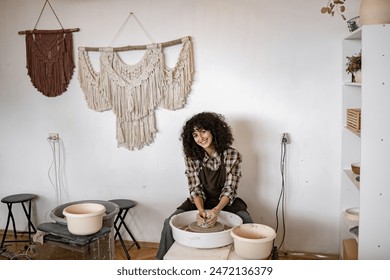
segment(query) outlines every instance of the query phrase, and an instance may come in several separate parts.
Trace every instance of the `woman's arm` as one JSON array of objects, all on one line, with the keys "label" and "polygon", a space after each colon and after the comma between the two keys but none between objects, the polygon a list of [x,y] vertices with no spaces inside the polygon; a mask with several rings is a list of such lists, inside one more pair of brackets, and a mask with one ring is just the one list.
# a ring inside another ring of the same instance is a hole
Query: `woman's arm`
[{"label": "woman's arm", "polygon": [[198,196],[194,198],[194,203],[198,211],[197,220],[198,222],[202,222],[202,220],[200,221],[198,221],[198,215],[201,219],[205,220],[207,216],[206,212],[204,208],[204,199]]},{"label": "woman's arm", "polygon": [[204,213],[205,215],[204,203],[203,199],[200,197],[198,196],[194,198],[194,203],[200,214],[203,216]]},{"label": "woman's arm", "polygon": [[190,199],[194,202],[194,199],[199,196],[204,202],[205,196],[205,195],[203,191],[203,187],[200,181],[199,176],[200,169],[199,164],[199,162],[191,160],[192,159],[185,158],[185,166],[186,168],[185,173],[187,177],[188,182],[188,186],[190,195]]},{"label": "woman's arm", "polygon": [[240,180],[241,176],[241,167],[242,157],[240,153],[236,150],[230,147],[226,152],[224,159],[225,163],[226,175],[225,183],[223,188],[221,192],[220,199],[221,199],[225,196],[229,198],[229,204],[232,204],[237,195],[238,184]]},{"label": "woman's arm", "polygon": [[218,214],[219,214],[220,210],[221,212],[223,208],[228,204],[229,204],[230,200],[229,197],[225,196],[222,196],[217,206],[215,206],[212,210]]}]

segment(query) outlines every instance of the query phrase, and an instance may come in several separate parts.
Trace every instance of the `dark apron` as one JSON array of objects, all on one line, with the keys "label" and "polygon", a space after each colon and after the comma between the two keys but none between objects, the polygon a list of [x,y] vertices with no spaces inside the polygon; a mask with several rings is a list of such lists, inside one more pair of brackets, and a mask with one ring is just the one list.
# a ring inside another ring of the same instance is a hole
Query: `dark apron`
[{"label": "dark apron", "polygon": [[[222,155],[220,168],[218,170],[214,171],[208,168],[203,165],[199,174],[199,179],[203,186],[203,191],[206,195],[206,199],[204,202],[204,209],[212,209],[218,205],[221,192],[224,186],[226,177],[226,173],[223,156]],[[234,201],[232,205],[227,205],[222,209],[225,211],[236,213],[240,211],[246,211],[247,207],[246,203],[240,198],[237,197]],[[195,204],[188,197],[187,200],[183,202],[183,204],[177,208],[186,211],[197,210]]]}]

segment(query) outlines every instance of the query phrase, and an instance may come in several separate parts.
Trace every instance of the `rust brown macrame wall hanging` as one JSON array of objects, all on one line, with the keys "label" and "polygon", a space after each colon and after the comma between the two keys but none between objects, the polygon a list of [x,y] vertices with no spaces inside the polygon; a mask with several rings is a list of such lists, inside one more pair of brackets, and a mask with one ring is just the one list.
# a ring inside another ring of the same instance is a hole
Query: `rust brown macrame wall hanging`
[{"label": "rust brown macrame wall hanging", "polygon": [[[73,52],[73,45],[72,32],[78,32],[79,28],[71,29],[64,29],[49,1],[46,0],[38,19],[33,30],[19,31],[19,35],[26,35],[26,67],[33,86],[44,95],[48,97],[55,97],[60,95],[66,91],[73,74],[75,67]],[[38,30],[36,28],[47,3],[56,17],[62,29],[52,30]]]}]

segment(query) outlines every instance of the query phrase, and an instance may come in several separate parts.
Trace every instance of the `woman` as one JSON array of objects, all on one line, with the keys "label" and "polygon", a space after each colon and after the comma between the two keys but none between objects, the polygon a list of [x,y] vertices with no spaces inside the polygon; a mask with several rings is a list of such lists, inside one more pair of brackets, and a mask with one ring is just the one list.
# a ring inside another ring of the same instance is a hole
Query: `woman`
[{"label": "woman", "polygon": [[187,211],[194,210],[199,210],[196,219],[199,224],[201,221],[207,222],[207,226],[214,224],[222,210],[234,213],[241,217],[244,223],[254,223],[247,210],[247,205],[243,200],[237,197],[238,184],[241,177],[241,168],[242,156],[238,151],[231,147],[234,139],[230,127],[225,120],[224,116],[211,112],[203,112],[194,116],[185,123],[181,134],[186,168],[185,173],[187,177],[190,196],[177,209],[171,216],[164,221],[164,227],[162,231],[159,249],[157,255],[157,259],[162,259],[174,242],[172,234],[172,230],[169,224],[170,218],[174,215]]}]

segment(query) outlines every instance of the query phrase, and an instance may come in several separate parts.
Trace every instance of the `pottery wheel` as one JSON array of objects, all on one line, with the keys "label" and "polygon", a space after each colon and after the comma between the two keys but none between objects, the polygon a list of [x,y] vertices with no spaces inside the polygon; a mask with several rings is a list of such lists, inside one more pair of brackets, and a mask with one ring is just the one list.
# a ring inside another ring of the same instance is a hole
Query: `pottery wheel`
[{"label": "pottery wheel", "polygon": [[188,226],[189,231],[193,232],[204,233],[216,232],[223,231],[224,229],[224,225],[221,223],[217,221],[214,227],[208,228],[199,226],[196,221],[192,223]]}]

